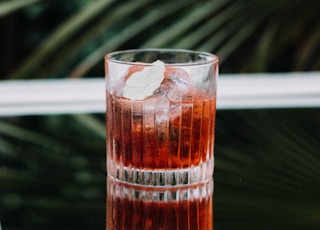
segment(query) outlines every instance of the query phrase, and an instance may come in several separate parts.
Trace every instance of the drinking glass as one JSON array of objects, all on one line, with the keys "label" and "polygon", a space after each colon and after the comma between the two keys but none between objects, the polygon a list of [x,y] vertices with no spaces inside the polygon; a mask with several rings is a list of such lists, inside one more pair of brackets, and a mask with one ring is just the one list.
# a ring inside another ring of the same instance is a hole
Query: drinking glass
[{"label": "drinking glass", "polygon": [[128,183],[146,186],[175,186],[188,185],[207,181],[213,176],[214,166],[214,139],[216,104],[217,79],[218,75],[218,57],[210,53],[187,50],[173,49],[137,49],[112,52],[105,56],[106,95],[107,174],[118,180]]}]

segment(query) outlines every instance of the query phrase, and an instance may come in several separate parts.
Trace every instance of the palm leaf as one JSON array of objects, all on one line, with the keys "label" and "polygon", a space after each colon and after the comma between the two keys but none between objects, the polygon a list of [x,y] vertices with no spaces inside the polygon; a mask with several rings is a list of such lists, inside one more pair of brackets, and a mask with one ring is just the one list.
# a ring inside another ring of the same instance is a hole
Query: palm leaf
[{"label": "palm leaf", "polygon": [[[283,65],[295,64],[291,67],[288,65],[287,69],[296,70],[300,68],[316,69],[319,57],[311,51],[317,48],[318,28],[313,22],[316,17],[320,2],[310,0],[306,3],[300,1],[295,1],[289,4],[285,1],[278,1],[274,0],[266,2],[250,1],[217,0],[213,1],[204,0],[198,1],[176,1],[174,4],[170,1],[159,2],[154,0],[142,1],[124,1],[120,3],[111,0],[109,1],[86,1],[82,8],[62,21],[57,29],[51,31],[48,37],[34,50],[26,61],[12,72],[11,77],[61,77],[65,76],[78,77],[89,75],[99,76],[103,71],[103,57],[107,52],[118,49],[146,47],[158,47],[196,49],[215,53],[219,55],[222,62],[221,70],[232,71],[269,71],[279,64],[278,59],[285,58],[287,50],[292,47],[299,46],[298,50],[293,48],[294,55],[286,62],[282,61]],[[239,53],[246,56],[246,60],[241,59]],[[301,40],[308,46],[300,45]],[[296,56],[298,60],[291,60]],[[298,35],[302,39],[296,39]],[[269,51],[269,55],[264,51]],[[310,32],[301,32],[305,30]]]},{"label": "palm leaf", "polygon": [[200,22],[211,15],[215,14],[217,10],[218,11],[225,5],[227,5],[229,1],[210,1],[203,4],[195,5],[192,10],[188,11],[187,16],[185,16],[180,19],[178,19],[162,31],[160,31],[154,36],[146,42],[142,44],[142,47],[165,47],[172,41],[184,34]]},{"label": "palm leaf", "polygon": [[[143,31],[150,27],[155,23],[169,15],[184,7],[190,3],[186,1],[187,2],[180,2],[172,7],[171,3],[169,4],[162,5],[153,9],[150,11],[140,19],[134,22],[127,26],[118,33],[118,35],[111,38],[104,43],[99,47],[93,53],[87,57],[71,72],[69,76],[73,77],[77,77],[85,75],[89,69],[98,63],[101,63],[101,59],[106,53],[121,47],[121,45],[129,41],[134,36],[136,36]],[[144,3],[146,1],[140,1]]]},{"label": "palm leaf", "polygon": [[52,54],[56,49],[61,47],[66,41],[68,39],[87,24],[90,20],[98,14],[102,12],[105,8],[113,2],[112,0],[106,1],[97,1],[93,2],[78,12],[67,21],[64,23],[45,40],[43,42],[33,54],[28,58],[24,64],[11,75],[13,79],[14,78],[28,77],[30,71],[31,71],[39,65],[43,63],[43,61],[50,58]]},{"label": "palm leaf", "polygon": [[[215,158],[215,227],[221,229],[299,229],[303,228],[316,229],[320,226],[319,207],[320,200],[318,196],[320,186],[317,182],[320,175],[318,130],[314,128],[320,126],[319,109],[284,109],[270,110],[221,110],[217,111]],[[23,117],[18,120],[4,120],[6,124],[1,123],[0,156],[2,167],[0,167],[0,210],[7,226],[17,226],[23,222],[16,221],[27,218],[29,225],[36,229],[40,228],[49,223],[53,230],[58,224],[50,223],[50,217],[61,218],[61,228],[67,223],[72,226],[82,223],[80,229],[90,225],[99,228],[104,226],[105,216],[104,211],[105,176],[105,143],[103,116],[73,115],[58,115],[41,117]],[[22,209],[27,206],[32,212],[13,215],[14,211]],[[82,217],[88,214],[88,210],[97,218],[95,222]],[[38,123],[37,127],[29,125]]]},{"label": "palm leaf", "polygon": [[7,16],[6,15],[14,13],[16,11],[27,7],[38,2],[39,2],[43,0],[12,0],[10,1],[0,2],[0,18],[3,17]]},{"label": "palm leaf", "polygon": [[[71,116],[27,117],[21,119],[25,121],[24,125],[19,122],[11,120],[1,123],[0,129],[1,133],[0,144],[0,211],[3,225],[9,229],[12,224],[16,227],[21,228],[27,223],[34,229],[40,229],[51,222],[48,214],[53,215],[57,214],[61,223],[52,223],[53,226],[64,228],[64,224],[76,226],[79,217],[87,215],[88,210],[93,214],[98,216],[104,213],[104,202],[100,201],[104,199],[105,191],[104,187],[105,157],[105,137],[101,131],[105,127],[93,118],[84,115]],[[25,208],[31,211],[20,217],[26,221],[14,221],[12,213]],[[104,224],[101,217],[101,221],[84,221],[83,226],[94,226]],[[30,123],[41,125],[41,131],[33,126],[29,127]],[[77,198],[82,201],[74,203]],[[46,133],[45,137],[40,133]],[[74,205],[78,206],[74,211]]]},{"label": "palm leaf", "polygon": [[319,165],[320,161],[318,150],[320,146],[316,136],[317,131],[313,130],[312,125],[304,119],[308,116],[315,125],[319,125],[319,109],[311,109],[302,111],[294,110],[254,110],[232,112],[228,111],[219,111],[217,115],[217,141],[215,153],[216,158],[215,185],[215,223],[217,228],[226,229],[240,228],[247,229],[298,229],[305,228],[316,229],[320,226],[319,209],[320,200],[317,195],[320,189],[319,183],[315,183],[320,175]]}]

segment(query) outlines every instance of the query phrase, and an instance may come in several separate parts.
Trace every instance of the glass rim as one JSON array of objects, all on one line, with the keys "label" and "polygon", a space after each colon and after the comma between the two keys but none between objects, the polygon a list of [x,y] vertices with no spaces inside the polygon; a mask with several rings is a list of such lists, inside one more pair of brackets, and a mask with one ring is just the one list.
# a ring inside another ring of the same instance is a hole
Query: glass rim
[{"label": "glass rim", "polygon": [[167,66],[197,66],[209,64],[215,64],[219,63],[219,57],[216,55],[209,52],[184,49],[164,48],[144,48],[142,49],[132,49],[122,50],[110,52],[105,55],[105,61],[121,64],[128,65],[136,65],[138,64],[144,66],[151,66],[154,64],[152,63],[141,62],[127,61],[119,60],[112,58],[114,56],[120,54],[127,54],[136,52],[144,52],[146,53],[151,52],[168,53],[172,52],[179,53],[185,53],[202,55],[203,56],[207,58],[204,60],[200,60],[192,62],[167,63],[165,62],[163,63]]}]

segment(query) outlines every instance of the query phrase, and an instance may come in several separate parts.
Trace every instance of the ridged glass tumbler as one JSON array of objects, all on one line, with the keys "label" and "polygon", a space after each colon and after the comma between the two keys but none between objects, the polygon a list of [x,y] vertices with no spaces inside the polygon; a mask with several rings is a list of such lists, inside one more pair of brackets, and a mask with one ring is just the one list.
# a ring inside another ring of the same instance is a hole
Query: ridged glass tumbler
[{"label": "ridged glass tumbler", "polygon": [[218,57],[209,53],[186,50],[172,49],[140,49],[112,52],[105,56],[106,95],[107,171],[108,175],[126,183],[147,186],[175,186],[188,185],[207,181],[212,178],[214,169],[214,140],[218,67]]}]

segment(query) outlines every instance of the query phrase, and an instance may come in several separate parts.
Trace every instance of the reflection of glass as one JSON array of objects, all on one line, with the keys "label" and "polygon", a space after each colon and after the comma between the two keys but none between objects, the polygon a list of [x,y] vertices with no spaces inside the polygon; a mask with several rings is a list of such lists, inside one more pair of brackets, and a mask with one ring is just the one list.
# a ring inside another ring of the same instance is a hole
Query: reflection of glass
[{"label": "reflection of glass", "polygon": [[196,185],[180,187],[151,187],[135,186],[115,180],[109,176],[107,178],[107,210],[106,225],[108,230],[135,229],[139,230],[144,229],[192,229],[197,230],[208,229],[206,230],[214,229],[213,208],[213,181],[212,179],[204,183]]},{"label": "reflection of glass", "polygon": [[214,164],[213,148],[216,104],[216,84],[218,73],[218,58],[212,54],[183,50],[154,49],[148,50],[133,50],[110,53],[106,57],[107,119],[107,173],[118,179],[129,183],[156,186],[191,184],[205,181],[212,177]]}]

